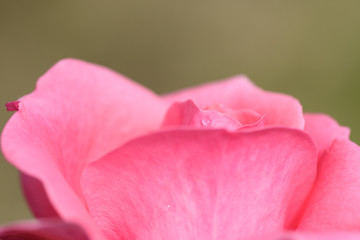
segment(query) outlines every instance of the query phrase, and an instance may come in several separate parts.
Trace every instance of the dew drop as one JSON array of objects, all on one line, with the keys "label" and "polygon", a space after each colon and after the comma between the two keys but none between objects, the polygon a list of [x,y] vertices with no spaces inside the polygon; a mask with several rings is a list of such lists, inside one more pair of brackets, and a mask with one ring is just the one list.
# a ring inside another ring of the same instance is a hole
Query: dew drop
[{"label": "dew drop", "polygon": [[211,124],[211,120],[207,117],[201,120],[201,124],[206,127],[210,125]]},{"label": "dew drop", "polygon": [[171,205],[166,205],[163,207],[163,211],[170,211],[171,209]]}]

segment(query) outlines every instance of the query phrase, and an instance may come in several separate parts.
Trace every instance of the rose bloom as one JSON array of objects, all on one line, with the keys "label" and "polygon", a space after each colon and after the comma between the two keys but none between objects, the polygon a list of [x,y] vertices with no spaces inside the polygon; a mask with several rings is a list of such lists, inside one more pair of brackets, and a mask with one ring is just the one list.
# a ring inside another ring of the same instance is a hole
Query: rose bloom
[{"label": "rose bloom", "polygon": [[324,114],[303,114],[301,104],[291,96],[264,91],[255,86],[243,75],[162,96],[158,96],[149,90],[106,68],[77,60],[67,59],[59,62],[40,78],[35,91],[15,102],[7,103],[8,110],[16,111],[3,130],[1,140],[2,150],[7,160],[20,170],[22,187],[27,200],[37,220],[3,226],[0,231],[0,239],[131,240],[219,239],[223,240],[280,239],[360,239],[360,147],[349,140],[349,129],[338,125],[335,120]]}]

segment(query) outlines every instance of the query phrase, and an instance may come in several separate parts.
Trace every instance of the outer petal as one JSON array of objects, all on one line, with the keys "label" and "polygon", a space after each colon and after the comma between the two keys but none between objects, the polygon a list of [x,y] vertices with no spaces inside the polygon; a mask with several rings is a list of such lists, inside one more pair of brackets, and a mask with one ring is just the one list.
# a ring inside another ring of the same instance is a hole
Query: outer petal
[{"label": "outer petal", "polygon": [[305,232],[288,232],[290,233],[275,234],[271,236],[266,237],[262,237],[256,240],[359,240],[360,238],[360,232],[327,232],[323,233]]},{"label": "outer petal", "polygon": [[82,185],[87,204],[98,225],[109,239],[234,239],[234,235],[241,239],[245,239],[276,231],[281,231],[296,218],[300,207],[312,186],[316,170],[316,149],[307,135],[300,131],[292,129],[267,129],[260,131],[230,133],[223,130],[200,130],[194,131],[178,130],[154,134],[134,140],[101,159],[86,167],[82,180]]},{"label": "outer petal", "polygon": [[95,65],[76,60],[68,59],[58,63],[39,79],[36,90],[32,93],[22,98],[18,112],[15,113],[6,126],[2,134],[2,149],[7,159],[23,172],[38,179],[43,183],[49,198],[58,213],[67,220],[89,224],[89,219],[79,186],[80,176],[85,165],[112,150],[131,138],[155,129],[159,127],[166,110],[160,101],[154,94],[108,69]]},{"label": "outer petal", "polygon": [[38,221],[22,222],[0,228],[0,239],[3,240],[87,240],[89,239],[84,231],[78,226],[70,223],[66,223],[61,221],[51,220]]},{"label": "outer petal", "polygon": [[348,140],[340,140],[336,139],[328,152],[324,157],[319,166],[317,179],[311,196],[308,202],[306,211],[300,222],[298,229],[311,231],[318,230],[326,231],[343,230],[353,230],[360,231],[360,147]]},{"label": "outer petal", "polygon": [[25,174],[21,173],[20,178],[21,183],[23,190],[24,195],[34,215],[39,218],[58,218],[59,216],[52,204],[49,200],[46,192],[41,182],[35,178],[29,176]]},{"label": "outer petal", "polygon": [[293,97],[282,94],[269,92],[264,91],[254,85],[244,76],[238,76],[226,80],[209,84],[177,92],[164,96],[164,99],[170,103],[177,101],[185,101],[191,98],[200,108],[205,108],[214,105],[223,105],[226,107],[234,110],[239,109],[249,109],[253,110],[261,115],[265,115],[265,125],[287,126],[288,127],[303,129],[304,125],[304,120],[302,114],[302,108],[299,102],[295,99]]},{"label": "outer petal", "polygon": [[337,122],[329,116],[322,114],[304,114],[305,122],[305,126],[304,131],[308,133],[311,136],[319,151],[320,160],[324,153],[328,150],[332,143],[335,138],[343,138],[348,139],[350,134],[350,129],[346,127],[339,126]]}]

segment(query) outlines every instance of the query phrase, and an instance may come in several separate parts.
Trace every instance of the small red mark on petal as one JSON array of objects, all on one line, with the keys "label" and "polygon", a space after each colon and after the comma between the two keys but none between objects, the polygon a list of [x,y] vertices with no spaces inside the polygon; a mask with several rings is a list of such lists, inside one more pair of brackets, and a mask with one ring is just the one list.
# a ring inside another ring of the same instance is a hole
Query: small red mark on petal
[{"label": "small red mark on petal", "polygon": [[14,102],[9,102],[5,104],[5,105],[7,109],[7,111],[17,111],[19,110],[20,102],[20,101],[12,101]]}]

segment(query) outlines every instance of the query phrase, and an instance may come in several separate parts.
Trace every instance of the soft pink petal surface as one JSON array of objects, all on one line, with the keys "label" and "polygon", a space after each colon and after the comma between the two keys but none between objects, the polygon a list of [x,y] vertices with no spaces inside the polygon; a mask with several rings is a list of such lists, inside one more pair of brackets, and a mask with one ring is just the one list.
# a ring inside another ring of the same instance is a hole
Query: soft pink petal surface
[{"label": "soft pink petal surface", "polygon": [[184,90],[167,95],[163,97],[170,104],[177,101],[185,101],[190,99],[194,101],[199,107],[204,108],[221,105],[233,110],[250,109],[262,115],[265,115],[265,125],[285,126],[295,128],[303,129],[304,125],[304,121],[302,113],[302,108],[300,104],[297,100],[290,96],[283,94],[267,92],[255,86],[244,76],[237,76],[223,81],[207,84],[197,87]]},{"label": "soft pink petal surface", "polygon": [[305,122],[305,126],[304,131],[309,134],[312,138],[318,149],[319,153],[319,158],[322,158],[323,154],[328,150],[332,143],[335,138],[341,138],[348,139],[350,134],[350,129],[346,127],[339,126],[337,122],[329,116],[322,114],[311,114],[307,113],[309,114],[304,114]]},{"label": "soft pink petal surface", "polygon": [[299,210],[313,183],[316,170],[316,149],[307,135],[298,130],[281,128],[250,132],[227,132],[223,130],[199,130],[195,131],[179,130],[162,132],[133,140],[101,159],[86,167],[81,181],[87,205],[98,226],[104,231],[104,235],[110,239],[232,239],[247,239],[276,231],[281,231],[289,225],[298,217]]},{"label": "soft pink petal surface", "polygon": [[11,225],[5,226],[0,227],[0,239],[3,240],[90,240],[87,236],[85,232],[77,225],[56,220],[44,220],[40,221],[33,221],[16,223]]},{"label": "soft pink petal surface", "polygon": [[359,240],[360,238],[360,233],[358,232],[288,232],[290,233],[275,234],[270,236],[258,238],[259,239],[252,239],[255,240]]},{"label": "soft pink petal surface", "polygon": [[172,105],[169,109],[164,120],[163,125],[164,127],[175,126],[187,126],[195,128],[222,128],[230,130],[235,131],[241,128],[242,126],[240,122],[228,115],[215,110],[201,110],[190,100],[183,102],[177,102]]},{"label": "soft pink petal surface", "polygon": [[237,120],[243,125],[248,128],[249,127],[253,128],[256,127],[263,127],[265,122],[265,116],[258,113],[252,110],[248,109],[242,109],[240,110],[232,111],[231,114],[234,115]]},{"label": "soft pink petal surface", "polygon": [[67,59],[58,63],[39,79],[36,90],[32,93],[22,98],[19,110],[11,118],[4,129],[1,140],[2,150],[6,158],[23,172],[38,179],[43,183],[51,203],[60,215],[69,221],[80,222],[92,231],[96,231],[87,212],[79,186],[80,176],[85,165],[97,159],[132,138],[158,128],[161,123],[166,110],[161,101],[151,92],[106,68],[77,60]]},{"label": "soft pink petal surface", "polygon": [[354,143],[343,139],[335,139],[328,152],[324,155],[319,166],[317,179],[305,212],[298,227],[299,230],[316,231],[332,231],[337,230],[360,231],[360,147]]}]

